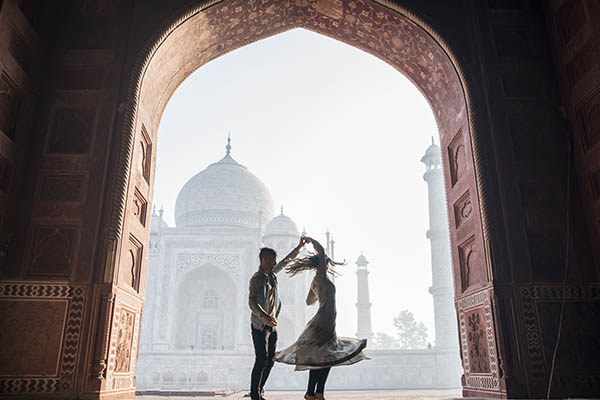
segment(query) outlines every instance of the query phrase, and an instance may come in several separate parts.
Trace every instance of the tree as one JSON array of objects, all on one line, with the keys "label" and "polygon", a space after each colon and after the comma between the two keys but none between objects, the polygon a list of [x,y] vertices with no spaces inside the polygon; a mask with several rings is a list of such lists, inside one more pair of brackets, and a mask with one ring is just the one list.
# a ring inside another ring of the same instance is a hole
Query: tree
[{"label": "tree", "polygon": [[373,335],[373,348],[385,350],[389,349],[398,348],[398,341],[392,336],[382,332],[378,332]]},{"label": "tree", "polygon": [[415,321],[414,314],[406,309],[400,312],[398,317],[394,318],[394,325],[396,329],[400,348],[405,349],[410,349],[425,348],[427,341],[427,329],[423,322],[419,322]]}]

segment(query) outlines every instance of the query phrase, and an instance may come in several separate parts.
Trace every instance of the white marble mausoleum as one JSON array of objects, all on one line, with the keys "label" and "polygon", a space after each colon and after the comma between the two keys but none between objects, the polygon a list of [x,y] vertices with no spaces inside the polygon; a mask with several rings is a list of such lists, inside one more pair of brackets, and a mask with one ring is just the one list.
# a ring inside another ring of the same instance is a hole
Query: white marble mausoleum
[{"label": "white marble mausoleum", "polygon": [[[245,167],[232,158],[229,139],[226,156],[189,179],[178,195],[175,210],[176,226],[170,227],[163,219],[163,209],[152,215],[149,251],[146,301],[142,319],[139,358],[136,369],[138,390],[151,389],[199,389],[217,388],[248,389],[254,356],[250,332],[250,315],[247,302],[248,282],[258,266],[258,251],[262,245],[275,248],[281,257],[297,244],[300,234],[296,223],[281,211],[276,213],[271,195],[267,187]],[[458,357],[457,331],[453,308],[449,256],[446,265],[433,266],[433,272],[442,271],[442,280],[436,278],[430,291],[435,297],[436,329],[436,346],[430,349],[416,350],[366,350],[371,359],[350,367],[333,368],[327,388],[353,389],[370,388],[450,388],[460,386],[461,367]],[[309,273],[292,279],[283,274],[278,274],[282,311],[278,321],[279,347],[283,348],[294,341],[314,311],[314,307],[307,307],[304,301],[310,281]],[[358,336],[371,339],[370,310],[366,259],[358,258]],[[302,389],[306,383],[307,373],[294,372],[292,367],[276,364],[267,385],[267,389]],[[431,181],[439,185],[442,181],[438,163],[439,178],[432,179],[436,169],[428,164],[427,177],[431,195]],[[432,244],[432,251],[443,251],[443,238]],[[429,148],[427,161],[439,154],[439,148]],[[327,247],[333,252],[333,242],[327,234]],[[432,255],[432,261],[440,263],[439,256]],[[444,235],[436,228],[436,238]]]}]

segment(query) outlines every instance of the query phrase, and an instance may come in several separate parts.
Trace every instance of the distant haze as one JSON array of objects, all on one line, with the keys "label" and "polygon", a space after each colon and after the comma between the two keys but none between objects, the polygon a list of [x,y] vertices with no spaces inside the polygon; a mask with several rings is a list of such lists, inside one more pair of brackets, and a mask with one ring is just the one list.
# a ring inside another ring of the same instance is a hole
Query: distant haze
[{"label": "distant haze", "polygon": [[338,268],[343,275],[337,279],[338,335],[354,336],[356,332],[356,260],[362,251],[369,260],[373,331],[394,334],[393,319],[401,310],[408,309],[427,325],[430,343],[434,341],[433,307],[428,288],[431,284],[430,246],[424,232],[428,229],[427,188],[422,176],[425,169],[420,160],[434,135],[438,143],[438,132],[433,114],[427,102],[415,86],[398,71],[375,57],[335,40],[305,30],[297,29],[247,46],[212,61],[194,73],[178,88],[166,108],[160,124],[154,202],[157,208],[164,204],[166,222],[174,227],[174,206],[179,191],[189,178],[224,156],[227,134],[232,133],[232,156],[265,183],[270,190],[277,209],[283,204],[285,213],[310,235],[323,241],[328,227],[336,241],[336,259],[347,259],[349,265]]}]

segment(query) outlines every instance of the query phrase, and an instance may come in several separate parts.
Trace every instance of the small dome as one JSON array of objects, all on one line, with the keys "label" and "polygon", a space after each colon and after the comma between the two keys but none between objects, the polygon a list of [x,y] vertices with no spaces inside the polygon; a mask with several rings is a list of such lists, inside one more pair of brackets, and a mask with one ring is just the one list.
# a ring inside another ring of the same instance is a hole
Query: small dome
[{"label": "small dome", "polygon": [[440,151],[440,147],[437,144],[433,143],[426,149],[425,155],[439,155]]},{"label": "small dome", "polygon": [[361,254],[358,258],[356,262],[357,265],[367,265],[369,262],[363,254],[361,252]]},{"label": "small dome", "polygon": [[283,235],[299,237],[299,231],[297,226],[292,219],[287,216],[283,214],[283,207],[281,208],[281,214],[274,218],[268,223],[266,227],[264,236],[268,236]]},{"label": "small dome", "polygon": [[429,165],[437,164],[439,165],[441,161],[441,154],[440,147],[434,143],[433,136],[431,140],[431,145],[426,149],[425,154],[421,159],[421,163],[422,162]]},{"label": "small dome", "polygon": [[176,225],[180,227],[195,227],[211,225],[228,225],[254,227],[258,227],[258,215],[262,216],[261,224],[269,220],[274,213],[274,208],[271,195],[267,187],[259,179],[231,157],[230,152],[231,147],[228,138],[227,153],[224,158],[208,167],[191,178],[181,190],[176,201],[175,213]]}]

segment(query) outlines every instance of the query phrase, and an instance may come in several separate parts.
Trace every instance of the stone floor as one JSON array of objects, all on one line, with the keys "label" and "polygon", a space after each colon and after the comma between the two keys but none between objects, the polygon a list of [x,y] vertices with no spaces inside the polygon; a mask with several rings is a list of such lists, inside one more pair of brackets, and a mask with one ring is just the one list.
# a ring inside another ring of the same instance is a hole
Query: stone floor
[{"label": "stone floor", "polygon": [[[422,390],[376,390],[354,391],[332,391],[325,393],[328,400],[352,400],[357,399],[380,400],[406,400],[429,399],[442,399],[461,398],[461,389],[445,390],[430,389],[432,390],[420,389]],[[207,399],[218,399],[227,400],[231,399],[244,400],[244,392],[239,392],[228,396],[202,397],[159,396],[148,395],[140,396],[136,396],[136,399],[145,400],[165,400],[170,399],[174,400]],[[264,396],[269,400],[302,400],[304,393],[293,391],[281,391],[283,392],[268,391]]]}]

